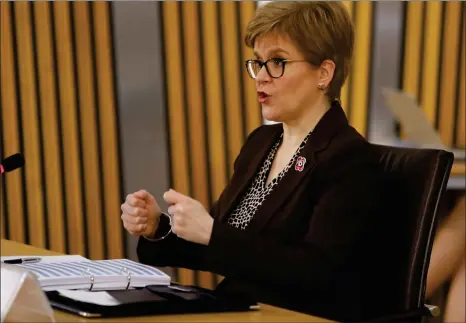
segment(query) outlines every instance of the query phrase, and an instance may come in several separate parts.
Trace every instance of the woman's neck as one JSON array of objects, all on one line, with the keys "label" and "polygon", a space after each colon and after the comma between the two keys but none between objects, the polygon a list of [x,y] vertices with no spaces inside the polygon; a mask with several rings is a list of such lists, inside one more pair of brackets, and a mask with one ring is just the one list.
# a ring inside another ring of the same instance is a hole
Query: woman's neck
[{"label": "woman's neck", "polygon": [[288,146],[295,146],[300,145],[303,140],[316,126],[320,120],[324,115],[330,108],[331,104],[325,98],[312,106],[306,109],[306,113],[298,118],[289,122],[283,122],[283,139],[282,143]]}]

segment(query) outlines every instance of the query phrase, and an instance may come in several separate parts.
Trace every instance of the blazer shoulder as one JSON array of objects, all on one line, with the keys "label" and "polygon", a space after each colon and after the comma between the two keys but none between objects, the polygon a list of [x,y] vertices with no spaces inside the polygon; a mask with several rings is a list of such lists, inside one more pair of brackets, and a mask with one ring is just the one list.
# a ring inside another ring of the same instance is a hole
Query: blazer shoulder
[{"label": "blazer shoulder", "polygon": [[370,155],[374,150],[370,142],[365,138],[355,129],[352,126],[348,125],[340,130],[333,139],[330,145],[332,146],[332,150],[337,154],[350,152],[356,150],[360,152],[366,152]]},{"label": "blazer shoulder", "polygon": [[380,165],[378,153],[372,144],[352,127],[348,125],[340,130],[332,140],[321,158],[321,163],[322,161],[326,168],[334,168],[336,165],[359,168],[371,165],[373,169],[377,169]]}]

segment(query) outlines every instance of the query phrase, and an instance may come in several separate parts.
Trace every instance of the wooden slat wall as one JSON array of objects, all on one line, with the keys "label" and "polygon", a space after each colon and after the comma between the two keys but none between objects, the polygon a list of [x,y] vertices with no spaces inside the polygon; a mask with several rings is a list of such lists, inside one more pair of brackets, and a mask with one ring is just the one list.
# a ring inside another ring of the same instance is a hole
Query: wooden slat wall
[{"label": "wooden slat wall", "polygon": [[37,48],[36,54],[38,67],[37,71],[39,75],[39,84],[41,111],[41,120],[48,120],[47,126],[42,128],[44,138],[49,138],[43,141],[43,148],[44,156],[48,156],[44,160],[46,185],[45,190],[47,204],[48,222],[48,229],[54,233],[54,238],[50,242],[50,248],[59,252],[66,252],[65,219],[61,216],[64,211],[64,200],[56,197],[62,197],[63,187],[63,178],[60,166],[61,162],[60,147],[60,132],[58,120],[56,81],[54,75],[53,45],[51,17],[49,6],[44,2],[36,2],[33,7],[34,13],[34,22],[36,30]]},{"label": "wooden slat wall", "polygon": [[114,215],[121,213],[120,206],[122,199],[119,147],[118,125],[115,86],[115,74],[113,70],[113,64],[111,20],[111,16],[109,4],[105,2],[96,2],[92,4],[93,14],[92,21],[94,33],[94,43],[96,71],[97,75],[98,108],[98,112],[97,116],[100,128],[101,148],[101,165],[104,166],[101,172],[103,189],[105,225],[103,231],[107,244],[107,252],[108,258],[118,258],[123,254],[124,242],[124,234],[120,219]]},{"label": "wooden slat wall", "polygon": [[439,132],[443,141],[448,145],[459,147],[465,147],[464,139],[465,135],[464,96],[464,57],[460,59],[466,45],[464,30],[466,5],[458,1],[450,1],[446,2],[409,2],[405,4],[405,12],[406,22],[405,26],[403,71],[401,88],[405,91],[414,95],[418,100],[428,119]]},{"label": "wooden slat wall", "polygon": [[17,65],[17,69],[19,84],[19,96],[21,123],[22,125],[21,129],[23,136],[24,153],[28,158],[28,162],[25,168],[26,181],[25,185],[27,198],[26,203],[28,212],[28,223],[29,237],[31,244],[41,247],[45,247],[45,230],[44,226],[45,208],[42,189],[43,178],[41,166],[42,154],[40,150],[40,133],[38,115],[39,110],[37,97],[36,78],[34,66],[32,29],[30,5],[26,2],[17,2],[14,6],[13,15],[16,25],[15,36],[17,59],[20,63]]},{"label": "wooden slat wall", "polygon": [[[3,194],[0,193],[0,233],[2,237],[6,236],[7,232],[6,226],[5,211],[5,200]],[[1,190],[3,191],[4,189],[2,186]],[[0,184],[0,185],[4,183],[0,183]]]},{"label": "wooden slat wall", "polygon": [[[204,99],[202,93],[202,64],[200,60],[201,45],[198,40],[199,26],[196,22],[199,15],[199,10],[196,2],[186,2],[182,9],[182,19],[193,28],[186,29],[183,35],[183,45],[186,52],[194,54],[192,55],[185,55],[185,68],[193,72],[186,76],[186,82],[191,85],[186,87],[187,117],[190,129],[194,129],[200,125],[205,124],[205,118],[203,109],[204,103]],[[200,131],[194,136],[190,136],[188,144],[190,148],[189,152],[192,160],[192,169],[197,171],[191,171],[192,180],[190,183],[191,192],[193,197],[198,200],[204,205],[209,205],[209,193],[207,180],[208,172],[205,166],[207,162],[206,145],[206,135],[204,131]],[[198,272],[199,284],[206,287],[212,287],[212,279],[209,273]],[[183,271],[184,278],[189,280],[194,278],[193,272],[187,271]]]},{"label": "wooden slat wall", "polygon": [[[2,126],[2,143],[3,155],[7,156],[23,150],[20,128],[22,128],[18,108],[19,102],[16,70],[17,62],[16,50],[14,44],[14,29],[12,11],[10,2],[1,2],[1,42],[0,53],[1,87],[0,85],[2,107],[1,112]],[[28,239],[27,220],[25,216],[25,207],[24,182],[25,172],[16,171],[2,177],[3,185],[1,190],[5,189],[3,196],[6,197],[6,205],[5,218],[10,214],[14,217],[14,221],[8,221],[8,227],[6,231],[10,239],[18,241],[24,241]]]},{"label": "wooden slat wall", "polygon": [[[351,81],[351,74],[349,74],[342,88],[340,100],[341,100],[343,110],[344,110],[348,117],[349,112],[348,107],[349,107],[350,97],[349,89]],[[346,7],[350,15],[353,19],[354,21],[353,10],[354,5],[355,7],[355,2],[351,1],[343,1],[343,3]]]},{"label": "wooden slat wall", "polygon": [[81,181],[83,172],[80,156],[80,145],[78,135],[79,121],[77,113],[77,104],[75,78],[76,73],[73,58],[74,45],[72,39],[70,3],[66,2],[54,2],[52,5],[52,13],[56,42],[55,49],[59,94],[59,112],[61,116],[61,132],[63,148],[65,183],[65,196],[67,211],[67,218],[70,247],[70,252],[81,254],[87,252],[87,244],[85,244],[84,229],[84,211],[83,190]]},{"label": "wooden slat wall", "polygon": [[[179,3],[175,2],[163,3],[163,20],[165,57],[167,89],[167,99],[170,105],[169,114],[170,150],[172,173],[172,184],[174,189],[184,194],[191,194],[189,186],[190,174],[188,154],[189,154],[186,122],[185,103],[185,87],[183,81],[183,58],[181,33],[180,24],[182,20],[180,16]],[[187,284],[194,284],[194,277],[192,272],[184,269],[178,269],[178,281]]]},{"label": "wooden slat wall", "polygon": [[344,110],[351,125],[364,136],[367,134],[368,125],[369,97],[371,83],[372,45],[371,38],[372,40],[373,8],[377,3],[365,2],[341,1],[346,7],[353,21],[355,30],[355,41],[354,46],[353,59],[349,74],[341,92],[341,103]]},{"label": "wooden slat wall", "polygon": [[2,237],[61,252],[81,254],[92,259],[117,258],[124,256],[124,238],[119,216],[121,199],[118,141],[111,42],[110,7],[108,3],[74,2],[1,2],[1,99],[2,157],[23,151],[26,161],[25,168],[5,175],[1,187],[2,208]]},{"label": "wooden slat wall", "polygon": [[242,54],[239,68],[242,74],[242,80],[243,98],[242,103],[245,110],[244,117],[245,115],[246,133],[247,134],[251,133],[258,125],[262,123],[262,116],[260,112],[260,106],[259,109],[259,113],[255,107],[257,104],[257,95],[255,85],[255,81],[248,76],[247,72],[244,71],[244,60],[254,57],[252,49],[244,45],[244,41],[246,34],[246,28],[249,21],[254,15],[256,8],[255,2],[250,2],[246,1],[241,3],[239,6],[240,32],[241,38],[237,41],[242,51]]},{"label": "wooden slat wall", "polygon": [[[219,196],[232,174],[233,163],[247,135],[262,123],[262,117],[255,90],[254,80],[250,79],[244,67],[244,60],[253,57],[252,50],[243,44],[247,24],[256,11],[256,2],[207,2],[162,2],[162,16],[164,31],[164,54],[165,58],[169,123],[172,184],[175,189],[198,200],[208,208]],[[355,47],[355,60],[350,78],[343,92],[342,100],[351,123],[362,133],[366,134],[370,80],[372,23],[372,2],[353,3],[348,1],[344,3],[352,14],[357,32]],[[186,284],[196,284],[209,288],[221,278],[207,273],[178,269],[177,277],[180,282]]]},{"label": "wooden slat wall", "polygon": [[[214,200],[218,198],[232,173],[233,163],[246,136],[262,123],[260,108],[256,97],[254,84],[245,71],[243,62],[252,55],[252,50],[243,45],[243,40],[247,23],[254,13],[256,4],[252,2],[162,2],[166,74],[172,173],[172,184],[175,189],[196,198],[208,208]],[[218,278],[207,273],[178,269],[178,281],[189,284],[195,283],[205,287],[212,287]]]},{"label": "wooden slat wall", "polygon": [[454,143],[457,147],[466,148],[466,20],[465,16],[466,12],[466,6],[463,2],[462,15],[463,19],[462,23],[461,38],[462,42],[461,46],[460,63],[460,70],[458,86],[457,94],[458,106],[458,115],[456,118],[456,134]]},{"label": "wooden slat wall", "polygon": [[355,41],[354,46],[353,61],[349,76],[348,84],[349,90],[347,101],[343,101],[350,124],[360,133],[365,136],[367,132],[370,86],[370,72],[372,61],[372,20],[374,3],[366,1],[352,2],[352,8],[351,12],[355,29]]},{"label": "wooden slat wall", "polygon": [[104,254],[103,235],[101,234],[103,225],[101,216],[95,216],[103,213],[102,204],[101,188],[102,182],[99,176],[101,172],[99,161],[99,141],[96,140],[98,132],[98,126],[97,122],[87,122],[87,120],[96,120],[96,89],[94,79],[94,59],[92,54],[90,14],[89,3],[71,2],[74,12],[74,26],[80,26],[74,30],[76,51],[77,81],[78,87],[79,117],[81,127],[81,149],[87,153],[83,154],[82,162],[84,173],[84,182],[88,185],[84,191],[86,214],[92,216],[88,216],[87,223],[89,229],[88,236],[88,242],[90,247],[89,252],[92,258],[102,258]]}]

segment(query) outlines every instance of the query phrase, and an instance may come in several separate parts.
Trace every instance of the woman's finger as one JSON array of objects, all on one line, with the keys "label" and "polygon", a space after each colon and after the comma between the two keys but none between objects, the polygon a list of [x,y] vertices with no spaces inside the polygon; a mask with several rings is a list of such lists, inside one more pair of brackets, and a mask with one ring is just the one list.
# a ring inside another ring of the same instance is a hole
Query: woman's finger
[{"label": "woman's finger", "polygon": [[145,208],[133,207],[127,204],[125,204],[122,206],[122,210],[123,212],[135,217],[146,217],[147,215],[147,211]]},{"label": "woman's finger", "polygon": [[146,203],[144,199],[141,198],[134,194],[129,194],[126,199],[126,203],[134,207],[139,207],[144,208],[146,207]]},{"label": "woman's finger", "polygon": [[127,222],[124,226],[130,233],[134,234],[139,235],[146,230],[147,226],[146,224],[135,224]]},{"label": "woman's finger", "polygon": [[122,220],[132,223],[136,224],[147,223],[148,219],[147,215],[147,211],[143,209],[133,210],[130,206],[128,211],[128,207],[122,207],[123,212],[122,216]]}]

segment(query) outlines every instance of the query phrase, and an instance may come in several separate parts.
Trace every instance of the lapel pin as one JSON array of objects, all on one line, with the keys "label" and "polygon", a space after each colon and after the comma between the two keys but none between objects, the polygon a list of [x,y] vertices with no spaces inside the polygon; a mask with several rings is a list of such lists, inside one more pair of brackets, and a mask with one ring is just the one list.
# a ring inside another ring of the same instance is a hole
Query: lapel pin
[{"label": "lapel pin", "polygon": [[306,163],[306,158],[301,156],[299,156],[296,161],[295,166],[295,170],[300,172],[303,171],[305,163]]}]

